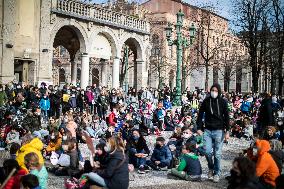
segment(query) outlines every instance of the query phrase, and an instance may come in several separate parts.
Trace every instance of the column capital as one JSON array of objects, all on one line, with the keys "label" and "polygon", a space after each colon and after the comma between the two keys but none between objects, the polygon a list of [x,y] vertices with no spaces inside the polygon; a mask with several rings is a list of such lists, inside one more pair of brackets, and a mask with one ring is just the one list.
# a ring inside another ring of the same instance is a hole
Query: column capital
[{"label": "column capital", "polygon": [[81,53],[81,56],[85,56],[85,57],[90,55],[87,53]]},{"label": "column capital", "polygon": [[140,59],[136,59],[136,63],[140,64],[144,62],[144,60]]},{"label": "column capital", "polygon": [[114,56],[113,59],[120,59],[120,57],[116,56]]}]

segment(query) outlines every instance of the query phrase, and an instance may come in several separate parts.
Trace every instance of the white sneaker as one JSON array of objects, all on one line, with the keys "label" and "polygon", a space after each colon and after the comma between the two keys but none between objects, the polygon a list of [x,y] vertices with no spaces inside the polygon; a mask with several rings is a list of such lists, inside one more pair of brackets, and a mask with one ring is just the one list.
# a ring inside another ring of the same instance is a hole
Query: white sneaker
[{"label": "white sneaker", "polygon": [[212,180],[213,178],[213,170],[209,170],[208,175],[208,179]]},{"label": "white sneaker", "polygon": [[213,182],[217,183],[221,180],[220,179],[219,175],[214,175],[213,180]]}]

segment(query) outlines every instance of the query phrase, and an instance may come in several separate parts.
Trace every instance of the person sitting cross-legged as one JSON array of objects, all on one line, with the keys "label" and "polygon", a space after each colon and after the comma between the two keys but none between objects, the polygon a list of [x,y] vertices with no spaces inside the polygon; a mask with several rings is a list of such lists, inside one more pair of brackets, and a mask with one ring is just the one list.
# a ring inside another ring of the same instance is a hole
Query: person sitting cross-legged
[{"label": "person sitting cross-legged", "polygon": [[129,161],[130,163],[134,165],[134,167],[138,168],[138,173],[143,174],[147,172],[148,171],[148,167],[144,165],[146,164],[146,158],[150,153],[150,151],[146,143],[146,141],[139,131],[140,130],[133,130],[132,135],[132,137],[128,143]]},{"label": "person sitting cross-legged", "polygon": [[167,169],[167,168],[170,164],[172,159],[172,155],[170,150],[168,146],[166,145],[165,144],[165,139],[162,137],[157,137],[156,141],[156,145],[153,151],[153,153],[150,159],[146,161],[146,164],[155,170],[161,170]]},{"label": "person sitting cross-legged", "polygon": [[196,144],[194,143],[186,143],[182,148],[182,155],[180,161],[180,162],[177,168],[173,168],[169,174],[170,177],[172,175],[189,181],[201,181],[201,177],[202,171],[201,165],[197,155],[193,152],[196,148]]}]

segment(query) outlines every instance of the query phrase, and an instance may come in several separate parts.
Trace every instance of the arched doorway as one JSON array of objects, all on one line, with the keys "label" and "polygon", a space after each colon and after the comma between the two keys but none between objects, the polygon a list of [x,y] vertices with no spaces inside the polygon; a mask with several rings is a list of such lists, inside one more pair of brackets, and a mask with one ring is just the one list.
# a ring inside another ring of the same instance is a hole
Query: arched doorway
[{"label": "arched doorway", "polygon": [[96,84],[96,86],[99,86],[99,80],[100,82],[99,74],[99,70],[97,68],[93,68],[92,71],[92,84]]},{"label": "arched doorway", "polygon": [[65,70],[62,68],[60,68],[59,71],[59,84],[61,85],[66,83]]},{"label": "arched doorway", "polygon": [[81,69],[79,68],[77,68],[77,81],[80,81],[81,75]]},{"label": "arched doorway", "polygon": [[[65,72],[65,82],[69,83],[73,82],[72,83],[76,85],[76,79],[78,78],[77,69],[77,62],[73,61],[76,59],[77,60],[79,54],[82,54],[79,52],[85,52],[85,39],[80,29],[72,25],[62,25],[64,26],[60,27],[54,36],[53,47],[54,48],[56,53],[53,54],[53,60],[55,59],[59,59],[62,61],[60,61],[62,65],[54,65],[53,63],[53,71],[55,66],[59,68],[57,69],[64,68]],[[54,62],[58,62],[59,61],[52,61]],[[63,58],[64,60],[63,62],[62,60]]]},{"label": "arched doorway", "polygon": [[121,61],[120,68],[120,85],[123,86],[133,87],[137,89],[141,87],[142,81],[142,75],[141,73],[143,72],[141,63],[142,57],[142,52],[141,47],[137,39],[130,37],[124,43],[121,50],[122,57],[120,63]]}]

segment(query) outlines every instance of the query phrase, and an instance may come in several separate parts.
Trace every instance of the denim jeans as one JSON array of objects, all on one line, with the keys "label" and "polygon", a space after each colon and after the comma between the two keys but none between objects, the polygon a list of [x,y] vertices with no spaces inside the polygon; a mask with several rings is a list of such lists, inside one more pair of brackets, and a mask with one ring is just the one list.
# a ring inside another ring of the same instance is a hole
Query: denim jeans
[{"label": "denim jeans", "polygon": [[107,188],[106,185],[104,178],[103,178],[96,173],[90,172],[92,173],[83,174],[86,176],[92,181],[96,183],[102,187],[105,188]]},{"label": "denim jeans", "polygon": [[[135,167],[139,168],[140,166],[144,166],[146,163],[146,158],[139,158],[134,155],[130,155],[129,160]],[[128,151],[130,151],[134,154],[139,153],[145,153],[145,151],[143,150],[139,150],[141,151],[134,149],[136,148],[132,148]]]},{"label": "denim jeans", "polygon": [[[213,174],[216,175],[220,175],[220,166],[221,160],[222,150],[224,135],[224,131],[222,130],[208,130],[206,129],[204,133],[204,144],[205,154],[208,164],[208,166],[209,170],[213,170]],[[214,157],[214,162],[213,159],[213,155]]]}]

